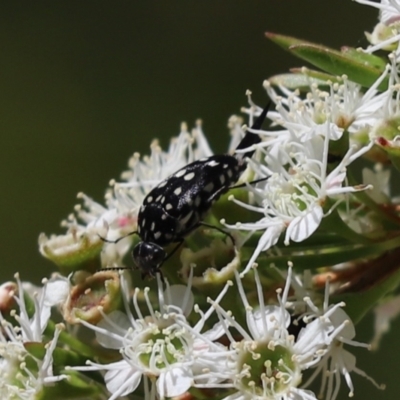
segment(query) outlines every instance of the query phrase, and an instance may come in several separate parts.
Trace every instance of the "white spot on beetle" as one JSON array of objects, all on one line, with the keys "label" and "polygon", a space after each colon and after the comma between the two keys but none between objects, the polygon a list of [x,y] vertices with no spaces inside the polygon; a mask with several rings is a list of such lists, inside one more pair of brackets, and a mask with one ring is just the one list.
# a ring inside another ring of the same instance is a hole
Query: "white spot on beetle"
[{"label": "white spot on beetle", "polygon": [[159,231],[155,233],[154,232],[154,237],[155,239],[159,239],[161,236],[161,232]]},{"label": "white spot on beetle", "polygon": [[156,200],[154,201],[159,202],[162,197],[161,193],[156,199]]},{"label": "white spot on beetle", "polygon": [[178,178],[184,175],[185,175],[186,171],[185,167],[184,169],[183,169],[179,171],[175,174],[175,177],[179,177]]},{"label": "white spot on beetle", "polygon": [[228,177],[231,178],[232,178],[233,174],[232,170],[230,169],[228,169],[227,172]]},{"label": "white spot on beetle", "polygon": [[167,215],[165,214],[164,213],[161,217],[162,220],[166,220],[167,219]]},{"label": "white spot on beetle", "polygon": [[228,164],[223,164],[223,169],[224,169],[228,168]]},{"label": "white spot on beetle", "polygon": [[167,210],[171,210],[173,208],[172,204],[168,203],[168,205],[167,203],[165,207],[166,209]]},{"label": "white spot on beetle", "polygon": [[178,187],[178,188],[174,190],[174,194],[178,196],[182,192],[182,188],[180,187]]},{"label": "white spot on beetle", "polygon": [[209,162],[208,161],[207,165],[213,167],[219,165],[219,162],[218,162],[214,160],[213,160]]},{"label": "white spot on beetle", "polygon": [[167,183],[167,181],[165,180],[161,182],[158,186],[158,188],[160,188],[164,187]]},{"label": "white spot on beetle", "polygon": [[220,181],[222,185],[225,183],[225,179],[226,180],[224,175],[222,173],[219,177]]},{"label": "white spot on beetle", "polygon": [[189,173],[184,176],[184,180],[188,181],[194,178],[195,174],[194,172],[191,172]]},{"label": "white spot on beetle", "polygon": [[161,200],[162,205],[165,201],[165,199],[164,195],[161,199]]},{"label": "white spot on beetle", "polygon": [[147,199],[147,203],[151,203],[153,201],[153,197],[151,196],[150,195]]},{"label": "white spot on beetle", "polygon": [[144,227],[145,227],[146,221],[145,217],[142,221],[141,226]]},{"label": "white spot on beetle", "polygon": [[152,222],[150,229],[152,231],[154,231],[155,227],[155,222]]}]

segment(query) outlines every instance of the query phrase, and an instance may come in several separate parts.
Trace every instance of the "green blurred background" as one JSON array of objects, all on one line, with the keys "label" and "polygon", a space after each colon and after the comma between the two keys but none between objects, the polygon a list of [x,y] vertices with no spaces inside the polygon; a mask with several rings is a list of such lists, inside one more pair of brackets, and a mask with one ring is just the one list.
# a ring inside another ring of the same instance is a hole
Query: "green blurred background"
[{"label": "green blurred background", "polygon": [[[377,17],[375,9],[361,6],[349,0],[177,1],[17,1],[0,3],[0,157],[1,161],[0,182],[3,194],[0,198],[1,245],[0,262],[2,281],[12,278],[14,272],[19,271],[23,278],[38,283],[53,270],[52,265],[40,256],[37,249],[37,238],[40,232],[61,234],[60,221],[73,211],[77,192],[82,191],[101,202],[109,179],[118,178],[133,151],[147,152],[150,141],[157,136],[165,147],[171,136],[178,134],[180,121],[187,121],[190,127],[199,116],[204,120],[204,129],[216,151],[221,151],[227,146],[227,118],[246,104],[245,89],[252,89],[256,103],[265,104],[266,96],[261,84],[268,76],[303,64],[263,38],[265,31],[279,32],[326,44],[333,47],[367,45],[362,32],[372,29]],[[398,399],[400,360],[396,357],[400,349],[396,333],[400,331],[400,324],[397,320],[378,353],[358,352],[358,366],[366,370],[379,382],[386,382],[388,387],[385,392],[379,392],[365,380],[355,378],[356,399]],[[370,341],[372,317],[358,327],[358,340]]]}]

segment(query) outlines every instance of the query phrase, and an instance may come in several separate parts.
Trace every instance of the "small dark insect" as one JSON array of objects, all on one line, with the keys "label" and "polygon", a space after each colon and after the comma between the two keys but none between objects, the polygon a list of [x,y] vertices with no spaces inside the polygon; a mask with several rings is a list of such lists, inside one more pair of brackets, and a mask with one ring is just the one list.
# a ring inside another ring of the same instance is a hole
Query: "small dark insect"
[{"label": "small dark insect", "polygon": [[[148,276],[153,277],[160,272],[161,265],[180,247],[185,237],[200,226],[206,226],[220,231],[229,236],[234,241],[231,235],[217,227],[207,224],[203,220],[213,203],[223,194],[230,190],[238,180],[241,174],[246,168],[246,159],[254,155],[254,149],[244,153],[236,153],[237,150],[245,149],[262,141],[258,135],[247,131],[244,137],[237,147],[233,155],[215,155],[190,163],[165,179],[149,192],[139,210],[137,231],[132,232],[114,241],[109,241],[103,238],[105,242],[115,243],[129,235],[138,234],[142,240],[134,248],[132,253],[135,264],[142,272],[142,277]],[[266,117],[269,107],[269,103],[253,124],[251,129],[260,129]],[[164,247],[172,243],[177,243],[176,247],[167,255]]]}]

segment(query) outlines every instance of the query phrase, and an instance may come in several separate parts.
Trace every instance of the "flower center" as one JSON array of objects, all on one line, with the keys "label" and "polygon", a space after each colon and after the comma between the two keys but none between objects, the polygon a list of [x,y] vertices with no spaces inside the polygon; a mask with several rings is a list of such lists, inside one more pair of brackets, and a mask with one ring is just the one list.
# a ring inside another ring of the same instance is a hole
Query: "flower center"
[{"label": "flower center", "polygon": [[301,379],[300,369],[293,360],[292,353],[289,349],[280,345],[276,345],[272,341],[268,342],[247,342],[244,346],[240,363],[240,383],[243,389],[250,392],[252,396],[269,397],[273,398],[275,394],[285,392],[292,387],[296,387],[300,383]]},{"label": "flower center", "polygon": [[141,345],[142,349],[139,349],[140,354],[139,359],[145,366],[151,369],[163,369],[178,361],[182,352],[183,345],[180,339],[170,333],[160,332],[162,333],[154,333],[149,335],[146,342]]}]

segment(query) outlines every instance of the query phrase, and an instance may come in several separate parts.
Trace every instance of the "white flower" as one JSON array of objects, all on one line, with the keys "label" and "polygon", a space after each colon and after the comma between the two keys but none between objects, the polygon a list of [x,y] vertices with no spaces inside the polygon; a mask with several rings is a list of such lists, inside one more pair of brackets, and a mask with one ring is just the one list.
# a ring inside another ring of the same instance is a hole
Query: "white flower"
[{"label": "white flower", "polygon": [[[293,321],[291,316],[286,309],[289,305],[288,298],[292,272],[290,267],[285,287],[282,294],[278,291],[278,306],[265,305],[263,295],[263,288],[256,269],[254,271],[258,302],[255,308],[250,305],[240,277],[236,272],[236,279],[243,306],[246,311],[246,321],[247,329],[240,324],[232,311],[226,311],[217,304],[213,304],[226,334],[231,343],[229,357],[229,362],[225,371],[228,383],[223,383],[220,387],[228,387],[230,381],[230,386],[237,391],[223,400],[302,400],[317,399],[311,391],[300,389],[303,371],[317,364],[324,354],[334,328],[329,319],[334,310],[329,310],[320,317],[314,319],[301,328],[296,336],[290,333]],[[243,338],[239,340],[230,332],[232,328]]]},{"label": "white flower", "polygon": [[35,311],[32,317],[30,317],[26,307],[22,282],[20,281],[19,274],[14,274],[18,285],[18,296],[14,296],[19,308],[19,314],[15,313],[14,317],[20,325],[18,332],[10,331],[8,335],[14,335],[15,338],[22,337],[22,341],[26,341],[41,342],[43,332],[46,327],[50,317],[51,307],[53,304],[49,301],[47,301],[46,294],[46,281],[44,287],[39,293],[35,292],[32,297],[34,304]]},{"label": "white flower", "polygon": [[[27,352],[20,337],[16,337],[7,334],[13,328],[7,327],[6,332],[6,336],[0,335],[0,397],[5,400],[12,399],[32,400],[38,398],[46,385],[50,385],[54,383],[67,378],[66,375],[53,376],[53,353],[57,343],[62,328],[56,326],[55,332],[52,341],[45,346],[46,351],[43,359],[38,359]],[[24,359],[29,359],[29,367],[28,367]],[[36,364],[34,368],[32,362]]]},{"label": "white flower", "polygon": [[[104,315],[104,320],[96,326],[81,322],[96,332],[97,339],[102,346],[119,350],[123,360],[106,365],[91,363],[86,367],[75,367],[71,369],[84,371],[89,370],[106,370],[105,381],[108,390],[112,393],[110,400],[124,396],[136,390],[143,376],[145,380],[145,388],[146,398],[155,399],[156,394],[160,398],[180,396],[197,383],[213,382],[219,379],[217,373],[222,368],[224,359],[220,354],[223,346],[213,341],[219,338],[223,332],[218,326],[204,333],[201,332],[206,321],[214,310],[210,309],[204,315],[196,306],[195,310],[200,313],[200,320],[192,327],[186,317],[193,309],[193,297],[190,290],[190,278],[188,288],[181,285],[168,286],[163,294],[161,280],[158,278],[160,311],[154,310],[150,301],[148,287],[144,292],[144,297],[150,314],[144,317],[138,305],[139,288],[134,291],[133,304],[138,317],[131,315],[128,302],[128,288],[125,279],[121,276],[125,304],[126,314],[116,311],[108,315]],[[149,393],[148,382],[149,377],[152,384],[155,382]],[[224,295],[223,291],[217,301]]]},{"label": "white flower", "polygon": [[399,0],[382,0],[378,1],[362,0],[355,0],[356,2],[361,4],[370,6],[379,9],[380,13],[380,21],[386,23],[395,22],[400,19],[400,4]]},{"label": "white flower", "polygon": [[380,386],[370,377],[363,371],[356,367],[356,357],[343,347],[346,345],[369,348],[371,346],[353,340],[356,334],[355,328],[350,318],[342,308],[345,303],[341,303],[334,305],[329,305],[329,296],[330,288],[329,279],[326,279],[324,297],[322,300],[315,297],[315,293],[311,287],[307,270],[302,280],[297,277],[291,275],[291,263],[289,263],[288,281],[290,278],[295,294],[295,300],[291,299],[288,303],[288,307],[294,310],[294,315],[297,315],[297,322],[302,323],[308,323],[323,318],[327,318],[332,329],[326,337],[324,352],[318,361],[311,366],[315,370],[309,379],[303,386],[306,387],[310,385],[316,377],[321,375],[322,383],[319,396],[325,400],[335,400],[339,391],[341,382],[340,375],[343,375],[350,390],[349,397],[352,397],[354,393],[354,387],[349,373],[354,372],[370,380],[374,385],[380,389],[384,389],[384,386]]},{"label": "white flower", "polygon": [[[368,379],[379,389],[384,389],[383,385],[379,386],[376,382],[363,371],[356,367],[356,357],[343,347],[346,345],[369,348],[371,346],[353,340],[356,333],[354,325],[350,318],[342,308],[345,303],[341,303],[334,305],[329,305],[329,280],[326,280],[325,295],[321,307],[316,307],[315,303],[308,297],[303,297],[304,306],[308,311],[304,312],[302,316],[302,320],[308,323],[316,319],[327,318],[332,329],[326,339],[324,353],[320,358],[317,363],[311,366],[315,370],[308,380],[304,383],[304,387],[308,386],[320,375],[322,382],[318,397],[327,400],[335,400],[338,394],[340,388],[341,382],[340,376],[343,375],[350,390],[349,397],[354,396],[354,386],[351,378],[350,373],[353,372]],[[301,287],[300,281],[297,281],[297,285]]]},{"label": "white flower", "polygon": [[354,0],[361,4],[370,6],[379,9],[379,22],[375,27],[372,33],[366,33],[366,37],[372,45],[366,51],[371,53],[380,50],[396,50],[397,55],[400,39],[399,19],[400,21],[400,4],[398,0],[383,0],[379,1],[361,0]]},{"label": "white flower", "polygon": [[[278,87],[283,95],[278,94],[268,81],[264,81],[264,86],[272,100],[276,103],[276,112],[270,112],[270,118],[277,124],[285,129],[266,133],[265,136],[271,138],[263,144],[272,147],[275,141],[277,146],[291,140],[294,136],[303,142],[317,136],[322,136],[329,134],[331,140],[338,140],[342,135],[345,128],[351,133],[350,138],[352,142],[357,141],[353,134],[364,130],[368,131],[376,124],[376,120],[383,117],[388,107],[387,103],[394,103],[390,91],[379,92],[378,88],[387,77],[390,70],[389,65],[367,91],[359,85],[348,80],[346,76],[341,76],[341,83],[328,83],[330,87],[329,92],[320,89],[317,85],[310,83],[310,90],[304,99],[298,90],[292,91],[282,86]],[[324,124],[329,124],[328,130]]]},{"label": "white flower", "polygon": [[[25,346],[32,342],[43,343],[43,332],[48,322],[50,315],[50,308],[52,304],[51,297],[46,297],[46,283],[39,294],[34,293],[32,298],[34,303],[35,314],[30,318],[27,311],[23,286],[17,273],[16,278],[18,286],[18,296],[14,297],[19,307],[19,313],[12,313],[19,325],[14,326],[0,314],[1,329],[0,334],[0,398],[5,399],[35,399],[42,391],[45,386],[66,378],[66,375],[53,376],[53,353],[63,326],[56,326],[53,339],[48,343],[44,343],[45,354],[43,359],[39,359],[28,353]],[[25,361],[29,359],[29,368]],[[32,362],[36,364],[34,368]]]},{"label": "white flower", "polygon": [[308,381],[305,386],[309,385],[320,373],[321,375],[322,383],[320,391],[320,396],[327,400],[336,400],[340,387],[340,375],[344,376],[347,385],[350,391],[348,396],[353,398],[354,392],[354,386],[350,374],[353,372],[364,377],[374,384],[379,389],[384,389],[384,385],[379,385],[363,371],[356,367],[356,360],[355,356],[345,349],[344,345],[350,345],[369,348],[371,346],[352,340],[355,336],[355,328],[349,317],[344,310],[337,308],[329,318],[335,329],[330,336],[330,341],[328,350],[322,359],[318,364],[315,371]]},{"label": "white flower", "polygon": [[343,185],[346,177],[346,167],[372,147],[373,142],[356,152],[354,146],[350,148],[337,167],[330,172],[328,170],[329,140],[331,136],[329,132],[329,125],[325,124],[327,131],[324,137],[316,136],[306,142],[302,142],[294,139],[285,145],[280,145],[275,154],[268,153],[265,158],[266,164],[253,162],[253,167],[259,175],[266,176],[271,175],[263,186],[248,187],[254,194],[257,205],[253,206],[231,198],[241,206],[264,215],[259,221],[252,223],[238,223],[234,225],[227,225],[232,229],[237,229],[250,231],[265,230],[262,235],[254,252],[242,274],[247,273],[261,252],[267,250],[277,242],[282,232],[286,231],[284,240],[286,245],[291,241],[300,242],[306,239],[315,232],[324,216],[324,205],[328,198],[334,198],[335,203],[328,212],[344,199],[344,194],[367,189],[369,187],[361,185],[356,187]]}]

